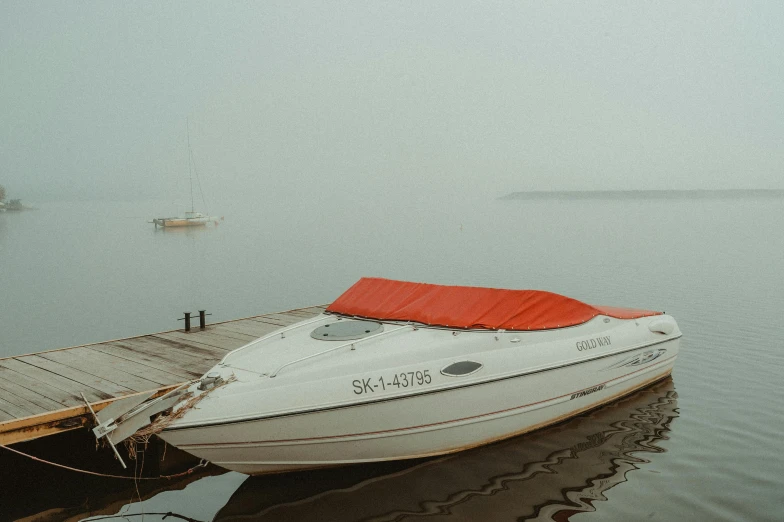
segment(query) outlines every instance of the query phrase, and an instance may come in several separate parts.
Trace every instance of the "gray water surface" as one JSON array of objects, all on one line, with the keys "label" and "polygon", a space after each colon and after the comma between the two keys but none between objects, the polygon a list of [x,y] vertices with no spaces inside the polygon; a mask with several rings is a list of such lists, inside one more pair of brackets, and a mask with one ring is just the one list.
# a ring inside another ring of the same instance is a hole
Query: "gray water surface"
[{"label": "gray water surface", "polygon": [[[0,214],[0,357],[177,328],[182,312],[206,309],[218,321],[330,302],[362,275],[437,283],[548,290],[596,304],[664,310],[676,317],[684,335],[672,379],[609,406],[551,428],[472,451],[429,461],[248,479],[234,473],[211,476],[122,509],[125,514],[172,511],[199,520],[412,520],[420,518],[456,520],[781,520],[784,501],[784,457],[780,449],[784,418],[784,390],[781,380],[784,357],[784,198],[701,198],[504,200],[477,195],[459,198],[427,194],[348,194],[325,201],[313,189],[296,198],[256,197],[215,203],[211,212],[226,219],[203,229],[157,230],[145,220],[167,212],[165,201],[39,204],[36,211]],[[78,521],[81,496],[75,494],[68,516]],[[107,506],[102,515],[118,514],[118,507]],[[163,515],[147,515],[143,520],[161,520]]]}]

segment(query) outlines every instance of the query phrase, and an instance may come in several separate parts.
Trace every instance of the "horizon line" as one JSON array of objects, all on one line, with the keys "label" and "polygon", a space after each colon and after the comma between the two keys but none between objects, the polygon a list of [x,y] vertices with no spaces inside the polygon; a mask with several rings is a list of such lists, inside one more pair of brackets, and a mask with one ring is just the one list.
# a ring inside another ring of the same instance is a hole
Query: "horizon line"
[{"label": "horizon line", "polygon": [[784,197],[784,189],[778,188],[735,188],[713,189],[699,189],[601,189],[537,190],[512,192],[498,198],[503,199],[545,198],[554,197],[582,197],[586,198],[595,197],[620,196],[645,197],[668,197],[681,195],[709,197],[744,196]]}]

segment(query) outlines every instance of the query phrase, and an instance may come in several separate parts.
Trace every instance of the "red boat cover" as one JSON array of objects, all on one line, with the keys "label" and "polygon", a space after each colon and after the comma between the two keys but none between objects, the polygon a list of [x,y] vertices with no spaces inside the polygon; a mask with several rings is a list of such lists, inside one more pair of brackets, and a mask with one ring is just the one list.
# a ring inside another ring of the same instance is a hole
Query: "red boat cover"
[{"label": "red boat cover", "polygon": [[583,324],[597,315],[605,315],[621,319],[630,319],[661,314],[661,312],[621,308],[594,306],[558,294],[536,290],[513,290],[458,286],[448,286],[390,280],[381,278],[362,278],[330,305],[326,311],[347,315],[380,320],[410,321],[431,325],[455,328],[523,330],[543,330]]}]

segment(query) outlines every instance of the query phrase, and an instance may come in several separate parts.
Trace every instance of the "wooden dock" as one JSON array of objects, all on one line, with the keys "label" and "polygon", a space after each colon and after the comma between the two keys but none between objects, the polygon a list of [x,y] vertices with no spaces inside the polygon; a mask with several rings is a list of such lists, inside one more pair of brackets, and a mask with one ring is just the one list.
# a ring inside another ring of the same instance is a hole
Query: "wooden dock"
[{"label": "wooden dock", "polygon": [[227,353],[277,329],[322,313],[324,306],[315,306],[206,325],[206,329],[177,330],[0,359],[0,444],[7,445],[82,427],[91,422],[81,392],[97,411],[122,397],[153,391],[160,395],[187,381],[200,377]]}]

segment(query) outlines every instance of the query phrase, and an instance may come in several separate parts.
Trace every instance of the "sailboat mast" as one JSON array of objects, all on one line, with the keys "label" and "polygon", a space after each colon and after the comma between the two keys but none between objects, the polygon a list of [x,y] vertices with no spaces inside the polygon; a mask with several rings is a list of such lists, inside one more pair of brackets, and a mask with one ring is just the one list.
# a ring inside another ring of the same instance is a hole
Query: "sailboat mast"
[{"label": "sailboat mast", "polygon": [[192,181],[192,165],[193,161],[192,156],[192,152],[190,144],[189,129],[189,124],[187,116],[186,119],[186,128],[188,151],[188,157],[189,177],[191,200],[191,211],[193,214],[194,210],[193,188]]}]

